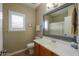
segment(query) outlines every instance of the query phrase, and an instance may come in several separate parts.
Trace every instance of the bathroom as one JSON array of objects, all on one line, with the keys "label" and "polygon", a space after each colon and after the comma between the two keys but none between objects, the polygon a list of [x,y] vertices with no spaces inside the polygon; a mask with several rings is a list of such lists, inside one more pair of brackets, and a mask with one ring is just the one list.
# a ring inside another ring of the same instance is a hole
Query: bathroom
[{"label": "bathroom", "polygon": [[79,22],[79,4],[77,3],[0,3],[0,56],[79,56],[79,36],[78,38],[79,32],[79,24],[78,26]]}]

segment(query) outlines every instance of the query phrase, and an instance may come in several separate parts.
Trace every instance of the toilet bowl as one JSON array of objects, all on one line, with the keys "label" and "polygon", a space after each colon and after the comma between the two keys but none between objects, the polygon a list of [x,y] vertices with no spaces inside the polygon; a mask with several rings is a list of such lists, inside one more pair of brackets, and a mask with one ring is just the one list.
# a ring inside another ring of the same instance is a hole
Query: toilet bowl
[{"label": "toilet bowl", "polygon": [[32,42],[27,44],[26,45],[27,49],[29,52],[29,54],[33,54],[34,52],[34,48],[33,50],[34,46],[34,42]]}]

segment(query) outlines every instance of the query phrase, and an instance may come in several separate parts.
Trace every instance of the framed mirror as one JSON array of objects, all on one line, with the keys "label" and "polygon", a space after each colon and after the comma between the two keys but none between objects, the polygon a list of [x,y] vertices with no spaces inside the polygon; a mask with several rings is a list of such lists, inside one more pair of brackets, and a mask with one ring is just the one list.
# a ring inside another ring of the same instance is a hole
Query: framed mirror
[{"label": "framed mirror", "polygon": [[[44,24],[43,31],[44,36],[45,35],[50,35],[48,36],[52,35],[50,36],[54,35],[63,36],[71,36],[75,34],[76,30],[76,11],[75,4],[70,3],[68,4],[69,3],[65,4],[57,8],[56,8],[53,10],[45,14],[44,15],[43,17],[44,21],[43,26]],[[75,19],[75,23],[74,21]],[[74,29],[74,27],[75,27],[75,28]]]}]

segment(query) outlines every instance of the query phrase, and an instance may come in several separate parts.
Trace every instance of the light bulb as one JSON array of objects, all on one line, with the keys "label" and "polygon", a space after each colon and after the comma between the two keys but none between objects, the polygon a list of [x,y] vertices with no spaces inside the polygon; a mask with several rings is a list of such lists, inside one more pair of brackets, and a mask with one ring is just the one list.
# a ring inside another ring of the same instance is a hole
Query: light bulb
[{"label": "light bulb", "polygon": [[51,3],[47,3],[47,7],[49,8],[53,7],[53,4]]}]

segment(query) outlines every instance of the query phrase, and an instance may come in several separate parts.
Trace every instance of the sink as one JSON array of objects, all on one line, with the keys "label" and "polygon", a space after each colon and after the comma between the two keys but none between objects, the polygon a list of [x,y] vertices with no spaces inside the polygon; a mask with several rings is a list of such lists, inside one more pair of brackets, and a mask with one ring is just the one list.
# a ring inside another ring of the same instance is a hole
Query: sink
[{"label": "sink", "polygon": [[51,40],[52,43],[56,43],[56,40]]}]

